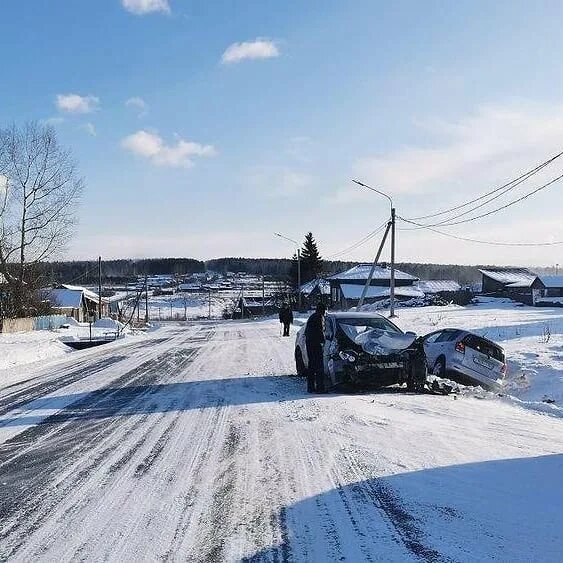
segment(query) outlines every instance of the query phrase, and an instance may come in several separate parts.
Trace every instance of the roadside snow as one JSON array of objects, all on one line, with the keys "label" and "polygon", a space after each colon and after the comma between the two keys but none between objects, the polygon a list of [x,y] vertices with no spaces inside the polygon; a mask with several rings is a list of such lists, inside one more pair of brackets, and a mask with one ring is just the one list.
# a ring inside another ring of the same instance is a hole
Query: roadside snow
[{"label": "roadside snow", "polygon": [[[88,324],[84,323],[79,323],[69,318],[69,328],[61,329],[0,334],[0,387],[14,383],[26,377],[28,370],[23,368],[32,364],[43,363],[61,358],[74,351],[70,347],[64,344],[63,340],[70,340],[89,337],[90,331]],[[110,319],[102,319],[92,324],[92,337],[98,337],[115,334],[118,324],[123,329],[123,325]],[[132,334],[130,330],[126,328],[123,333],[127,336]]]},{"label": "roadside snow", "polygon": [[472,331],[498,343],[505,349],[508,363],[508,373],[504,383],[507,393],[531,407],[546,412],[557,413],[563,416],[563,308],[530,307],[517,304],[509,300],[488,298],[481,300],[476,304],[464,307],[453,305],[442,307],[432,307],[405,309],[400,309],[394,322],[404,330],[413,330],[419,335],[444,328],[460,328]]}]

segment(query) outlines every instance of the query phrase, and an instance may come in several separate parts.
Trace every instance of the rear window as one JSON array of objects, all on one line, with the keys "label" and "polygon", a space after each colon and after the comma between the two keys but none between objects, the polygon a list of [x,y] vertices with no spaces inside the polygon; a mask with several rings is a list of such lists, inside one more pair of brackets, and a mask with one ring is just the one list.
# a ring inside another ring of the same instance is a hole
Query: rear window
[{"label": "rear window", "polygon": [[504,362],[505,360],[504,354],[501,348],[490,342],[482,338],[475,335],[467,335],[463,340],[466,346],[467,346],[501,362]]}]

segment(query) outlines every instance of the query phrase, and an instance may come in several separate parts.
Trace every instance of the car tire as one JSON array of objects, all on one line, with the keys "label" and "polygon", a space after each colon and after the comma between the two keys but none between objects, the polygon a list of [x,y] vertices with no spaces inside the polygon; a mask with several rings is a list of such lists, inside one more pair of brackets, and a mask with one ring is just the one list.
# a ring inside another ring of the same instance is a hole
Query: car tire
[{"label": "car tire", "polygon": [[433,368],[432,373],[434,375],[441,378],[445,378],[446,376],[446,369],[445,360],[443,357],[439,357],[436,361]]},{"label": "car tire", "polygon": [[295,359],[297,376],[303,377],[306,376],[306,369],[300,348],[295,349]]}]

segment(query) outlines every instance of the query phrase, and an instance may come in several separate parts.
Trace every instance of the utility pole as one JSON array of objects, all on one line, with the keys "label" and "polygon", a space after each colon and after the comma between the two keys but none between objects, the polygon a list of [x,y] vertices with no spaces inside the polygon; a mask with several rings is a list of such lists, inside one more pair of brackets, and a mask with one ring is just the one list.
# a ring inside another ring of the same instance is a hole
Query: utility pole
[{"label": "utility pole", "polygon": [[389,232],[391,228],[391,219],[387,224],[387,226],[371,268],[359,301],[357,307],[357,311],[362,307],[372,280],[374,272],[378,262],[386,240]]},{"label": "utility pole", "polygon": [[301,285],[301,251],[298,242],[286,236],[279,233],[273,233],[277,236],[295,244],[297,248],[298,272],[298,284],[297,282],[298,288],[298,308],[300,311],[302,306]]},{"label": "utility pole", "polygon": [[297,249],[298,265],[298,310],[301,311],[302,305],[301,283],[301,252],[300,248]]},{"label": "utility pole", "polygon": [[395,209],[396,208],[392,207],[391,212],[391,266],[390,289],[390,316],[391,318],[395,317]]},{"label": "utility pole", "polygon": [[244,285],[242,282],[241,287],[241,299],[240,303],[241,307],[241,319],[245,318],[244,317]]},{"label": "utility pole", "polygon": [[148,298],[148,276],[145,272],[145,321],[148,325],[149,319]]},{"label": "utility pole", "polygon": [[209,289],[208,310],[208,318],[210,321],[211,317],[211,289]]},{"label": "utility pole", "polygon": [[262,275],[262,316],[265,316],[265,284],[264,275]]},{"label": "utility pole", "polygon": [[99,296],[98,303],[98,318],[100,319],[102,316],[102,279],[101,260],[101,256],[99,256],[98,261],[98,298]]},{"label": "utility pole", "polygon": [[[367,185],[357,180],[351,180],[356,184],[372,191],[388,199],[390,203],[391,215],[390,223],[391,229],[391,259],[390,292],[390,317],[395,317],[395,210],[392,199],[391,197],[382,191],[373,187]],[[389,225],[382,242],[385,240],[389,227]],[[363,300],[364,295],[362,297],[362,304]],[[366,292],[367,290],[367,283],[366,285]]]}]

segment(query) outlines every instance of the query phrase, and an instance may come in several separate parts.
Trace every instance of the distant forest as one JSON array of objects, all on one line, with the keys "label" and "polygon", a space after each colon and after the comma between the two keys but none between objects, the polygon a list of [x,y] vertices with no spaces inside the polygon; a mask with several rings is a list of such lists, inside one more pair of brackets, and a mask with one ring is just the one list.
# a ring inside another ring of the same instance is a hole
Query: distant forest
[{"label": "distant forest", "polygon": [[[124,259],[102,261],[102,276],[105,281],[121,283],[135,279],[139,275],[173,274],[184,275],[208,271],[220,273],[231,272],[240,272],[267,276],[272,279],[289,280],[292,259],[231,257],[210,260],[206,262],[188,258],[165,258],[132,260]],[[41,274],[45,284],[63,283],[90,284],[98,283],[98,265],[96,261],[67,261],[46,263],[41,264]],[[446,264],[398,263],[396,268],[422,279],[452,279],[464,284],[480,281],[479,266],[469,266]],[[324,275],[331,275],[355,265],[359,262],[324,261]],[[554,273],[553,268],[538,268],[534,269],[537,274]]]}]

